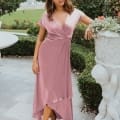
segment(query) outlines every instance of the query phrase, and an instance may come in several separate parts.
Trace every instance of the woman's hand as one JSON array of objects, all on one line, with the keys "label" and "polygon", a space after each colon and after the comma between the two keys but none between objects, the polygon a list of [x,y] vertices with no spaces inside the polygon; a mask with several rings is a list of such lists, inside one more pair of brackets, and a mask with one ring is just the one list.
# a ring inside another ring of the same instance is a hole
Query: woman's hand
[{"label": "woman's hand", "polygon": [[37,60],[33,60],[32,69],[33,73],[36,74],[39,72],[39,65]]},{"label": "woman's hand", "polygon": [[81,18],[79,22],[81,22],[87,25],[88,25],[88,26],[85,32],[84,38],[87,40],[89,40],[93,38],[93,35],[92,30],[89,25],[93,22],[93,19],[92,19],[86,15],[86,14],[81,11]]},{"label": "woman's hand", "polygon": [[91,40],[93,38],[93,34],[92,29],[88,26],[86,30],[85,29],[85,33],[84,38],[87,40]]}]

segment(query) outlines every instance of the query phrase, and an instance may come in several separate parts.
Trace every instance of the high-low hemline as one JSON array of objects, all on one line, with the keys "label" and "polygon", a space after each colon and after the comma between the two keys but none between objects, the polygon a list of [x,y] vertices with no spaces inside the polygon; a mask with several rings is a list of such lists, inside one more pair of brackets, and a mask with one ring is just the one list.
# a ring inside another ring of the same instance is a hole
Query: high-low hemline
[{"label": "high-low hemline", "polygon": [[[33,118],[35,118],[35,120],[42,120],[43,112],[44,108],[46,104],[53,110],[54,110],[55,113],[57,118],[55,119],[62,120],[73,120],[72,104],[72,97],[67,97],[69,98],[64,98],[63,100],[55,102],[56,103],[52,102],[49,102],[42,105],[41,106],[39,110],[38,111],[34,111],[32,115]],[[67,109],[66,110],[67,113],[65,113],[61,110],[63,109]],[[67,118],[66,119],[66,114],[69,114]],[[68,110],[70,111],[67,111]]]}]

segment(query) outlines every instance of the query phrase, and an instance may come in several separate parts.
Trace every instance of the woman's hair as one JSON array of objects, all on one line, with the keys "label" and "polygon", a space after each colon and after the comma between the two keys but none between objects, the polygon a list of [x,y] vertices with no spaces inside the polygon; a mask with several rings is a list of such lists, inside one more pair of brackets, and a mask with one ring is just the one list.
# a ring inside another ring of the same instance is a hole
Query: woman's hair
[{"label": "woman's hair", "polygon": [[[46,2],[45,6],[48,14],[48,18],[52,20],[52,15],[56,8],[54,3],[53,0],[46,0]],[[65,0],[65,2],[63,6],[64,10],[69,13],[71,13],[73,11],[74,7],[71,0]]]}]

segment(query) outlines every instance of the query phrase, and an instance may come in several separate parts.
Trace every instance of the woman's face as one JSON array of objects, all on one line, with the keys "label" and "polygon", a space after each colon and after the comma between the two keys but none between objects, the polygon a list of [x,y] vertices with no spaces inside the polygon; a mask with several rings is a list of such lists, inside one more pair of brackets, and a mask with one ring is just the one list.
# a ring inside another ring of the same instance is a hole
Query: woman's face
[{"label": "woman's face", "polygon": [[64,5],[65,1],[66,0],[53,0],[53,1],[55,5],[56,6],[60,6],[60,7]]}]

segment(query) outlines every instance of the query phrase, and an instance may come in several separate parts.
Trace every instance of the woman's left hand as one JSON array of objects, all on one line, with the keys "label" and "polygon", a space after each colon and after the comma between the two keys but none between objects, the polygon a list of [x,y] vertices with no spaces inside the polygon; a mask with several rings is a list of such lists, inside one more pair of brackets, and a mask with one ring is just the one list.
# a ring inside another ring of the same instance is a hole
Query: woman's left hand
[{"label": "woman's left hand", "polygon": [[92,29],[88,26],[86,30],[85,29],[85,33],[84,38],[87,40],[91,40],[93,38],[93,34]]}]

